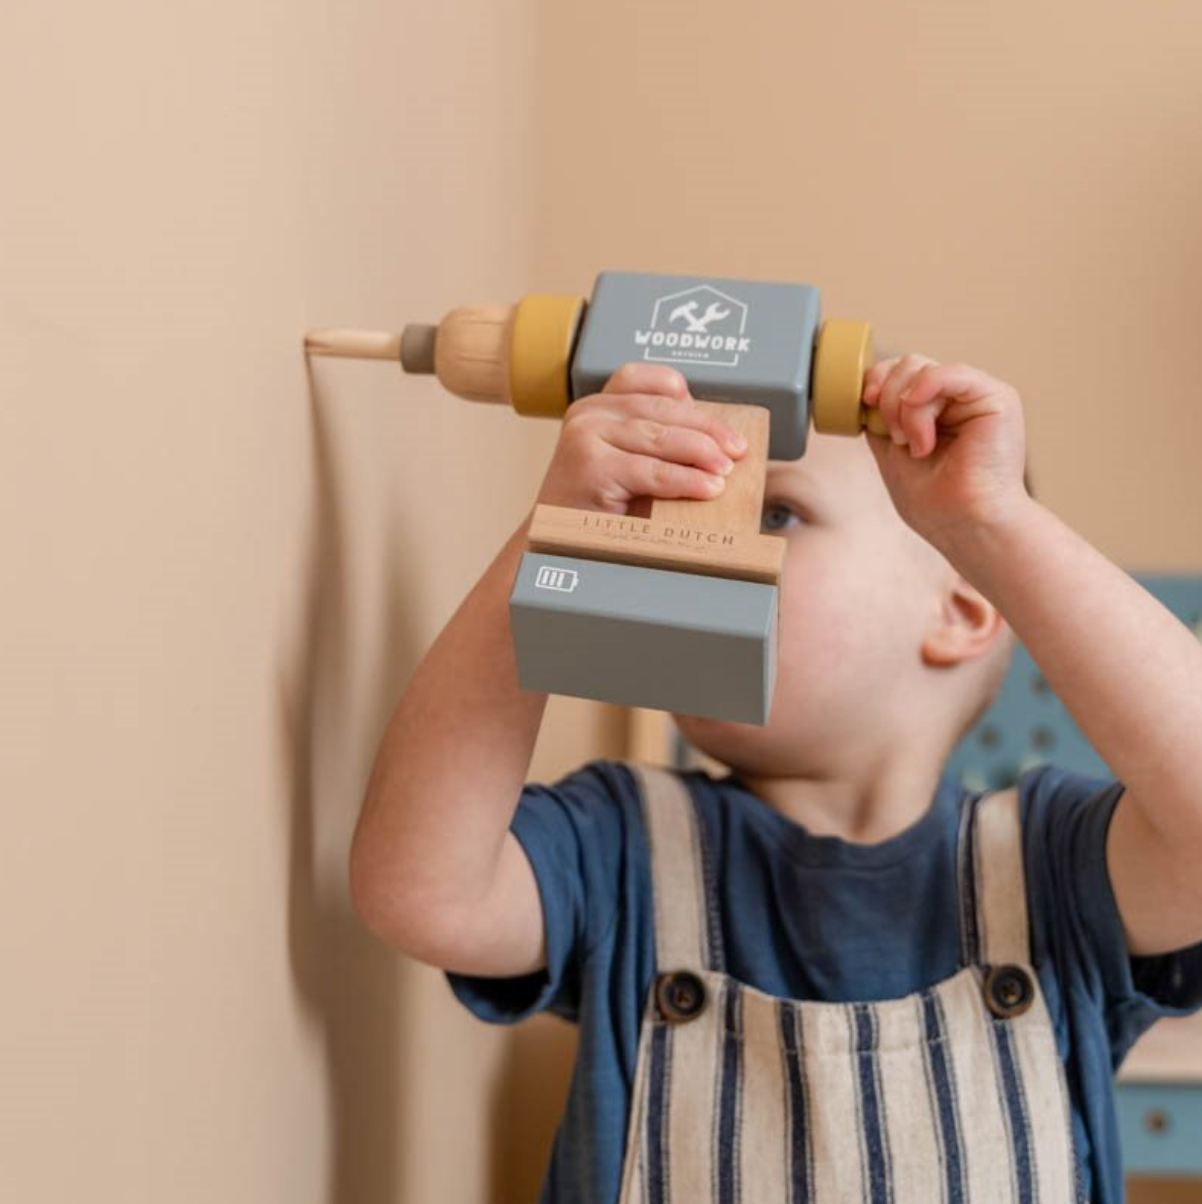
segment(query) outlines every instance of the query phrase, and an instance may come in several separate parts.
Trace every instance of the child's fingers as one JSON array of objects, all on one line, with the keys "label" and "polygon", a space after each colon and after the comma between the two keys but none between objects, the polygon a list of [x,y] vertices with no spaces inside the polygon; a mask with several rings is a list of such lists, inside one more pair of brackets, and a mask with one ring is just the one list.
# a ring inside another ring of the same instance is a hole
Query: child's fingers
[{"label": "child's fingers", "polygon": [[[629,361],[612,374],[601,391],[605,395],[662,395],[670,399],[693,402],[686,378],[677,370],[667,365]],[[698,429],[706,430],[733,455],[740,455],[747,449],[743,436],[728,425],[704,415],[703,411],[691,409],[687,412],[675,411],[667,413],[662,420],[682,421],[692,425],[702,422]]]},{"label": "child's fingers", "polygon": [[611,479],[632,497],[645,497],[710,499],[721,493],[725,486],[725,477],[700,469],[650,456],[615,452],[613,462],[610,467]]},{"label": "child's fingers", "polygon": [[679,398],[688,394],[687,381],[681,373],[667,365],[630,361],[623,365],[610,376],[602,388],[601,393],[660,393]]},{"label": "child's fingers", "polygon": [[978,369],[962,364],[940,364],[932,361],[918,371],[898,395],[898,419],[915,456],[924,456],[934,449],[940,427],[953,428],[984,414],[997,412],[1004,407],[1003,399],[1008,387]]},{"label": "child's fingers", "polygon": [[909,354],[894,362],[881,384],[876,397],[876,404],[889,428],[894,442],[900,444],[907,442],[909,435],[902,423],[899,413],[899,397],[923,369],[935,362],[929,357],[916,354]]},{"label": "child's fingers", "polygon": [[1005,386],[978,369],[962,364],[939,364],[932,361],[911,380],[904,391],[904,399],[908,404],[922,405],[938,394],[960,403],[970,403],[997,395]]},{"label": "child's fingers", "polygon": [[931,360],[913,374],[897,395],[897,419],[912,455],[921,458],[933,451],[937,441],[937,423],[940,415],[951,400],[937,388],[932,392],[931,383],[938,379],[935,371],[943,366]]},{"label": "child's fingers", "polygon": [[862,395],[865,401],[876,400],[879,396],[881,388],[886,380],[903,361],[907,357],[901,356],[890,356],[876,361],[866,370],[863,380]]},{"label": "child's fingers", "polygon": [[862,393],[863,399],[866,403],[875,400],[879,394],[880,388],[889,373],[898,361],[898,356],[875,361],[865,372]]},{"label": "child's fingers", "polygon": [[897,412],[899,423],[912,456],[921,458],[933,451],[937,441],[937,420],[949,400],[941,394],[924,403],[915,404],[910,396],[901,401]]},{"label": "child's fingers", "polygon": [[746,440],[739,432],[701,407],[687,393],[680,397],[666,396],[661,394],[630,393],[626,394],[597,394],[573,403],[568,410],[568,416],[588,410],[600,410],[626,419],[647,420],[665,425],[684,427],[702,432],[714,440],[728,456],[737,458],[744,454],[747,448]]},{"label": "child's fingers", "polygon": [[633,418],[626,419],[616,418],[598,429],[598,435],[623,452],[652,456],[682,464],[696,466],[710,473],[725,476],[732,470],[733,464],[713,435],[704,430],[684,426],[661,423],[653,419]]}]

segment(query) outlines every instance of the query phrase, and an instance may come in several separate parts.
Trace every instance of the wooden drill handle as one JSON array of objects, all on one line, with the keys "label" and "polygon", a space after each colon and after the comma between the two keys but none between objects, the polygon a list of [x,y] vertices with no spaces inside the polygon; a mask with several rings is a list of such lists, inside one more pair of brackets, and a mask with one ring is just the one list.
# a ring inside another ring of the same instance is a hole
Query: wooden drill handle
[{"label": "wooden drill handle", "polygon": [[639,514],[648,502],[649,517],[659,521],[689,527],[738,533],[756,533],[760,531],[770,430],[770,413],[766,408],[752,404],[728,403],[699,400],[696,405],[744,435],[748,443],[747,451],[735,463],[721,494],[711,499],[639,499]]},{"label": "wooden drill handle", "polygon": [[536,505],[528,533],[528,549],[555,555],[612,561],[678,572],[683,571],[778,585],[782,570],[785,540],[760,533],[769,437],[769,412],[762,406],[701,401],[696,403],[742,432],[748,440],[748,449],[735,463],[722,494],[710,500],[635,498],[626,517],[543,504]]}]

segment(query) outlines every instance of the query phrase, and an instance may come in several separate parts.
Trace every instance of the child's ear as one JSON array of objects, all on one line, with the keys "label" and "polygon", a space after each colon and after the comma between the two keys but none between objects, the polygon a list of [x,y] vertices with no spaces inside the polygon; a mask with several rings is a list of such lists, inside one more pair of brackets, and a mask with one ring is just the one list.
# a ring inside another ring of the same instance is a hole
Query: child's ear
[{"label": "child's ear", "polygon": [[1007,625],[1000,611],[964,577],[952,570],[945,581],[937,612],[924,639],[921,650],[924,663],[935,666],[957,664],[975,659],[992,647],[999,634]]}]

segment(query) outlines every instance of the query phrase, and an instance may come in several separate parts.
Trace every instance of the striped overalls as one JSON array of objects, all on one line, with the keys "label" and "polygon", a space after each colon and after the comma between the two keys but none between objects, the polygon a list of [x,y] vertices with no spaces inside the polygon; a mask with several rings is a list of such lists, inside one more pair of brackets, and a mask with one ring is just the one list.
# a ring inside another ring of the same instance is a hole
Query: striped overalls
[{"label": "striped overalls", "polygon": [[641,1027],[621,1189],[621,1204],[941,1204],[998,1202],[1068,1204],[1082,1199],[1074,1159],[1067,1089],[1046,1005],[1028,950],[1028,924],[1017,791],[971,797],[964,805],[958,840],[961,966],[952,976],[910,996],[874,1002],[801,1001],[769,995],[724,973],[717,900],[702,857],[700,819],[685,784],[669,772],[632,764],[650,839],[657,971],[647,996]]}]

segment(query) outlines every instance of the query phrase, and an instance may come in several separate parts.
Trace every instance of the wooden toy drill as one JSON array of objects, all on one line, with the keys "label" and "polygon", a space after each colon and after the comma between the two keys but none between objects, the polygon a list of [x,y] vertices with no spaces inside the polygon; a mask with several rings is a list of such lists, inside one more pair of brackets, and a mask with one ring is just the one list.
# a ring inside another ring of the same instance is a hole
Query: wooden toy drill
[{"label": "wooden toy drill", "polygon": [[804,454],[808,429],[854,436],[865,428],[888,434],[879,412],[861,405],[863,376],[871,361],[871,328],[863,321],[819,319],[819,291],[811,285],[609,271],[598,275],[591,298],[532,293],[513,305],[468,305],[451,310],[438,325],[410,324],[400,335],[341,330],[312,332],[305,341],[309,353],[399,360],[405,372],[433,374],[448,391],[470,400],[510,404],[522,415],[561,417],[574,399],[600,391],[613,372],[630,360],[662,362],[678,368],[701,405],[744,434],[749,445],[717,499],[642,499],[626,517],[538,504],[510,597],[511,622],[522,688],[759,724],[767,721],[775,679],[778,597],[785,540],[760,531],[767,458],[795,460]]}]

